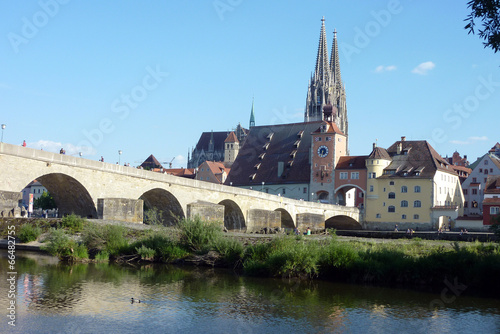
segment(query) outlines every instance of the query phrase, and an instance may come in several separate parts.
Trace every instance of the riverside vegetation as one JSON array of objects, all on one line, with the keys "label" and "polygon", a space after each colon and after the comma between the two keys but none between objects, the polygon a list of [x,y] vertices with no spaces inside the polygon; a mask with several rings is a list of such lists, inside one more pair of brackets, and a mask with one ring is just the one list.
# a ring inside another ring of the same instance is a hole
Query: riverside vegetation
[{"label": "riverside vegetation", "polygon": [[463,290],[500,297],[497,279],[500,275],[500,245],[496,243],[459,243],[445,244],[441,242],[426,243],[419,238],[402,243],[377,243],[361,241],[340,241],[334,232],[322,240],[308,236],[284,235],[247,245],[221,230],[221,224],[204,222],[200,219],[183,219],[174,227],[156,226],[150,230],[139,231],[122,226],[92,223],[71,214],[64,218],[55,227],[43,221],[32,224],[24,224],[19,228],[18,237],[24,242],[38,239],[42,232],[46,232],[42,248],[65,261],[76,261],[153,262],[181,264],[185,263],[208,264],[214,266],[232,268],[239,273],[250,276],[319,279],[357,283],[367,283],[381,285],[442,289],[447,284],[458,286]]}]

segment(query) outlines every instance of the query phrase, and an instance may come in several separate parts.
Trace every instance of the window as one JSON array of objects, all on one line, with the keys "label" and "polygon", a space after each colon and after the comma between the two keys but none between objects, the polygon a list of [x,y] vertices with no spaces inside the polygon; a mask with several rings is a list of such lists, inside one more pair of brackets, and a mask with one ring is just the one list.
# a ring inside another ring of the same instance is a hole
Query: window
[{"label": "window", "polygon": [[401,202],[401,207],[408,207],[408,201],[404,200],[402,201]]},{"label": "window", "polygon": [[475,177],[473,177],[472,180],[473,183],[477,183],[477,178]]},{"label": "window", "polygon": [[463,189],[464,196],[465,195],[469,194],[468,193],[468,190],[467,189]]},{"label": "window", "polygon": [[326,141],[331,141],[332,137],[331,136],[327,136],[326,139]]},{"label": "window", "polygon": [[395,212],[395,207],[393,206],[389,206],[388,208],[388,212]]},{"label": "window", "polygon": [[374,191],[374,186],[372,185],[370,185],[369,191],[372,192]]},{"label": "window", "polygon": [[473,195],[477,195],[477,189],[472,189],[472,193]]},{"label": "window", "polygon": [[484,160],[484,165],[488,165],[488,160]]},{"label": "window", "polygon": [[348,172],[340,172],[340,179],[347,179],[348,177]]},{"label": "window", "polygon": [[372,179],[373,177],[373,179],[376,178],[376,174],[374,171],[373,173],[369,173],[368,176],[368,178]]},{"label": "window", "polygon": [[418,214],[414,214],[413,218],[415,219],[419,219],[419,215]]},{"label": "window", "polygon": [[381,218],[381,214],[379,213],[377,213],[376,216],[376,218]]},{"label": "window", "polygon": [[395,197],[396,197],[394,192],[390,192],[388,195],[388,198],[391,199],[395,199]]},{"label": "window", "polygon": [[359,179],[359,172],[351,172],[351,179]]},{"label": "window", "polygon": [[284,188],[283,187],[283,192],[281,193],[285,194],[286,193],[286,189]]},{"label": "window", "polygon": [[482,173],[483,171],[482,167],[481,169],[480,167],[479,172]]},{"label": "window", "polygon": [[307,193],[307,187],[305,187],[304,186],[303,191],[304,194]]},{"label": "window", "polygon": [[408,189],[407,190],[407,186],[402,186],[401,189],[402,194],[403,193],[407,193]]},{"label": "window", "polygon": [[500,207],[490,207],[490,214],[492,215],[496,215],[500,213]]},{"label": "window", "polygon": [[468,208],[468,201],[465,201],[464,204],[464,208]]},{"label": "window", "polygon": [[402,216],[402,219],[406,219],[407,217],[404,213]]},{"label": "window", "polygon": [[203,180],[203,177],[200,177],[200,180]]},{"label": "window", "polygon": [[420,193],[421,191],[421,187],[419,186],[415,186],[414,189],[415,194],[416,193]]},{"label": "window", "polygon": [[490,168],[490,173],[493,173],[493,168]]},{"label": "window", "polygon": [[414,207],[419,207],[417,208],[421,207],[421,201],[417,200],[415,200],[414,203]]},{"label": "window", "polygon": [[394,185],[394,181],[390,181],[389,185]]}]

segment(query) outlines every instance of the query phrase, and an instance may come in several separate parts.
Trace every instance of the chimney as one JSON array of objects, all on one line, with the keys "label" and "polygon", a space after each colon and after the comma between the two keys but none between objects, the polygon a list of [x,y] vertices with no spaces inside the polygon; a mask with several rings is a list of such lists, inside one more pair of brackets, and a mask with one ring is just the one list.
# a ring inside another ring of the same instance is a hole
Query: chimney
[{"label": "chimney", "polygon": [[402,150],[402,142],[399,142],[397,145],[397,154],[401,154]]},{"label": "chimney", "polygon": [[374,149],[378,146],[377,145],[374,141],[373,145],[373,149]]},{"label": "chimney", "polygon": [[403,143],[406,139],[406,137],[404,136],[403,137],[402,135],[401,140]]}]

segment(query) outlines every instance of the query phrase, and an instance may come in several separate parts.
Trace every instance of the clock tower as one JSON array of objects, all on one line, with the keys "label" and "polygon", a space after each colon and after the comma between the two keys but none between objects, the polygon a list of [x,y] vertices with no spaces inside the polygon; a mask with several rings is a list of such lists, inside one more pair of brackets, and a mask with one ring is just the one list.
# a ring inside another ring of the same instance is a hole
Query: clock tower
[{"label": "clock tower", "polygon": [[336,164],[341,156],[347,155],[347,136],[341,132],[332,118],[334,114],[332,105],[326,105],[324,108],[324,114],[325,120],[321,122],[319,128],[311,134],[311,167],[310,190],[310,200],[334,204],[334,172]]}]

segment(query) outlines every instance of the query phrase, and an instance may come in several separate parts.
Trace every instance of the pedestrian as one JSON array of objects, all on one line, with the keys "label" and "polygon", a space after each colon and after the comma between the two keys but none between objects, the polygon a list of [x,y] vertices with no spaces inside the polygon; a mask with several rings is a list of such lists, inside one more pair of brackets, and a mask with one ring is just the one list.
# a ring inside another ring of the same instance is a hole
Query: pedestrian
[{"label": "pedestrian", "polygon": [[394,231],[397,232],[398,232],[398,226],[399,225],[395,224],[395,228]]},{"label": "pedestrian", "polygon": [[23,142],[22,146],[25,147],[27,146],[26,142],[24,139]]}]

